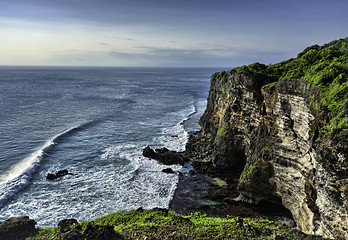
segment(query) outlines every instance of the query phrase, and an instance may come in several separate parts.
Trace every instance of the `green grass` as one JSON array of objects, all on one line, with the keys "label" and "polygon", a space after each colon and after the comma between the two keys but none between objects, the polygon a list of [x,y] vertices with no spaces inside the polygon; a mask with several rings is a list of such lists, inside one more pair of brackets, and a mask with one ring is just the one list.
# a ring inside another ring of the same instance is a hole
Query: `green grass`
[{"label": "green grass", "polygon": [[273,151],[273,147],[271,146],[266,145],[266,146],[264,147],[259,151],[263,152],[264,151],[268,151],[272,152]]},{"label": "green grass", "polygon": [[251,168],[249,169],[251,170],[246,170],[242,172],[239,178],[239,182],[243,183],[243,180],[244,176],[252,176],[253,174],[253,172],[256,168],[258,164],[258,162],[255,162]]},{"label": "green grass", "polygon": [[262,89],[269,89],[276,86],[278,83],[278,81],[274,81],[276,82],[273,82],[266,84],[262,86]]},{"label": "green grass", "polygon": [[278,80],[287,78],[298,79],[304,79],[311,85],[318,88],[322,91],[323,95],[321,102],[313,103],[312,107],[316,109],[320,108],[319,104],[323,105],[328,109],[327,114],[329,123],[322,129],[329,134],[335,130],[336,134],[348,128],[348,120],[344,118],[343,109],[343,105],[348,99],[348,37],[330,42],[322,46],[314,45],[307,48],[296,57],[276,64],[267,65],[259,63],[255,63],[235,68],[227,72],[222,72],[214,74],[214,76],[222,77],[231,72],[253,76],[262,82],[263,88],[270,88],[276,85]]},{"label": "green grass", "polygon": [[311,96],[310,97],[310,107],[315,110],[318,111],[320,108],[320,103],[319,103],[315,100],[315,96],[313,95]]},{"label": "green grass", "polygon": [[[171,211],[161,210],[142,210],[140,211],[122,211],[106,215],[93,221],[81,222],[80,224],[71,226],[71,230],[76,230],[83,233],[87,225],[93,223],[94,226],[103,226],[108,225],[113,227],[115,231],[121,235],[125,239],[274,239],[275,236],[283,236],[289,239],[311,239],[311,237],[297,231],[281,225],[269,220],[260,218],[242,218],[236,217],[216,218],[208,217],[199,213],[195,213],[188,216],[182,216]],[[59,227],[51,228],[40,229],[36,235],[29,239],[50,239],[61,235]]]},{"label": "green grass", "polygon": [[225,130],[226,123],[225,123],[222,125],[223,126],[219,128],[217,132],[217,136],[226,132],[226,128]]}]

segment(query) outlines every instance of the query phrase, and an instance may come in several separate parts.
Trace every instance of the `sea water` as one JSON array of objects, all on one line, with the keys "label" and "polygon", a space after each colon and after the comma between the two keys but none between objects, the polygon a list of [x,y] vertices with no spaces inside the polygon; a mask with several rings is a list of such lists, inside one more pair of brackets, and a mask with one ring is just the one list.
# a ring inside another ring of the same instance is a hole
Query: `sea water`
[{"label": "sea water", "polygon": [[[79,221],[92,219],[115,211],[158,207],[167,208],[173,196],[178,180],[178,175],[160,172],[166,167],[142,156],[142,149],[148,145],[153,148],[166,147],[173,150],[182,151],[188,138],[188,132],[199,130],[198,120],[205,108],[211,75],[219,69],[197,68],[105,68],[51,67],[0,67],[0,221],[15,216],[28,216],[37,221],[39,226],[55,226],[61,219],[74,218]],[[65,169],[74,174],[51,181],[46,180],[46,175]],[[178,171],[184,171],[183,166],[175,165],[170,167]]]}]

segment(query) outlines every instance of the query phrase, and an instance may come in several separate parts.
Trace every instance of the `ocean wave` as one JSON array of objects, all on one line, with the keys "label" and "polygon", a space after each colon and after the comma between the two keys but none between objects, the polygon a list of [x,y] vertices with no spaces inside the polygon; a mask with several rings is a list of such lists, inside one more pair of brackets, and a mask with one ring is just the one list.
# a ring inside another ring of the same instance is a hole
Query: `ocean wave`
[{"label": "ocean wave", "polygon": [[52,148],[56,144],[63,141],[63,139],[78,131],[85,129],[96,122],[92,121],[90,122],[84,123],[77,126],[74,126],[56,135],[49,139],[35,151],[31,154],[23,159],[12,167],[8,172],[0,176],[0,208],[10,199],[16,195],[19,192],[25,189],[31,182],[32,176],[38,169],[43,156],[47,154]]},{"label": "ocean wave", "polygon": [[177,112],[171,113],[171,115],[175,115],[174,117],[170,115],[170,118],[180,118],[179,122],[173,126],[165,127],[161,129],[162,136],[157,139],[160,141],[160,144],[172,150],[179,151],[183,151],[185,150],[185,146],[189,136],[189,134],[185,128],[185,123],[190,120],[191,116],[192,116],[197,113],[197,109],[195,105],[195,100],[193,96],[189,106]]},{"label": "ocean wave", "polygon": [[192,104],[191,107],[191,112],[180,122],[180,126],[181,124],[184,128],[186,122],[190,120],[190,119],[193,115],[197,114],[198,110],[196,104],[196,100],[194,97],[194,99],[191,104]]}]

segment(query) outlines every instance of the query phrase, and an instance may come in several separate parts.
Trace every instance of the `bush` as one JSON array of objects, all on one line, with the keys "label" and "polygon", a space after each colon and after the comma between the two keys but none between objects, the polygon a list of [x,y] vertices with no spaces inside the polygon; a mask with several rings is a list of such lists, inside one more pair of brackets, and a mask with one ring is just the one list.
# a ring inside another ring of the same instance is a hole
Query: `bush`
[{"label": "bush", "polygon": [[329,109],[329,124],[328,133],[337,128],[346,128],[348,125],[347,119],[344,118],[343,110],[343,106],[348,99],[348,37],[330,42],[322,46],[316,45],[308,47],[302,52],[298,54],[297,58],[293,58],[273,65],[266,65],[259,63],[255,63],[232,69],[231,72],[253,76],[261,81],[266,88],[275,85],[277,80],[284,78],[303,79],[312,85],[322,90],[324,96],[321,103]]}]

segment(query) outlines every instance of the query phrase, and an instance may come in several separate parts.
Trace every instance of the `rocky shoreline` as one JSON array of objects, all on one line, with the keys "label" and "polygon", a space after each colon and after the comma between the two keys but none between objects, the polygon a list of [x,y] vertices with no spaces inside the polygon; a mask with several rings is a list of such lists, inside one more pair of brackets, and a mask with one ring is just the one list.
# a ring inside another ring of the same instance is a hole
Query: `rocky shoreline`
[{"label": "rocky shoreline", "polygon": [[[274,209],[282,209],[280,219],[284,216],[292,217],[298,228],[305,233],[319,235],[330,238],[343,239],[347,238],[347,186],[347,131],[341,130],[338,135],[335,131],[329,135],[323,130],[328,121],[322,113],[327,108],[320,104],[321,92],[302,79],[281,79],[275,84],[263,88],[262,81],[255,77],[231,71],[227,73],[223,72],[213,75],[206,110],[199,122],[203,129],[189,139],[185,153],[187,157],[198,159],[191,164],[199,174],[205,174],[210,177],[212,185],[206,186],[204,198],[225,204],[204,204],[200,207],[194,206],[197,199],[193,202],[193,208],[200,209],[211,215],[222,213],[239,216],[240,207],[247,208],[250,214],[256,216],[272,215]],[[179,187],[172,204],[180,207],[180,196],[185,196],[185,186],[191,186],[186,182],[195,181],[186,179]],[[348,118],[348,111],[344,110],[343,114]],[[182,199],[183,204],[189,204]],[[312,105],[315,100],[317,105]]]},{"label": "rocky shoreline", "polygon": [[[348,121],[348,100],[346,79],[335,67],[324,69],[318,77],[305,81],[303,76],[311,76],[313,67],[321,68],[323,63],[331,62],[331,56],[341,56],[341,60],[346,63],[348,56],[346,49],[348,39],[341,39],[325,45],[309,47],[296,58],[273,65],[265,65],[258,63],[214,74],[211,79],[211,83],[206,110],[199,122],[203,130],[191,135],[186,146],[186,151],[180,153],[164,148],[152,150],[149,146],[143,150],[143,155],[166,165],[178,164],[188,167],[190,161],[193,169],[184,174],[167,167],[162,171],[168,174],[178,174],[179,182],[169,208],[182,215],[188,215],[198,211],[213,217],[225,217],[234,216],[238,218],[233,222],[233,226],[247,227],[247,233],[255,229],[256,225],[242,224],[238,217],[266,217],[298,229],[312,239],[348,239]],[[175,216],[177,223],[189,223],[189,217]],[[279,237],[268,232],[265,234],[272,239],[288,239],[283,236]],[[98,227],[97,233],[107,231]],[[166,209],[158,212],[168,214]],[[338,91],[332,93],[331,86]],[[165,228],[173,224],[166,222]],[[347,68],[341,69],[347,73]],[[147,223],[152,217],[146,219]]]},{"label": "rocky shoreline", "polygon": [[[309,47],[295,59],[291,59],[275,65],[265,65],[257,63],[230,70],[216,73],[212,76],[206,110],[198,122],[203,129],[190,137],[184,154],[187,158],[196,159],[192,164],[198,174],[194,176],[182,176],[177,191],[171,204],[171,208],[181,212],[199,210],[211,215],[226,214],[239,215],[241,207],[252,216],[266,216],[273,213],[273,209],[282,209],[280,216],[291,216],[299,230],[307,234],[313,234],[335,239],[348,239],[348,187],[348,101],[345,81],[338,82],[334,76],[314,81],[304,80],[301,76],[320,61],[327,61],[326,53],[336,47],[347,43],[347,39],[341,39],[325,45]],[[333,98],[332,92],[322,86],[325,82],[342,91]],[[305,55],[310,52],[318,54],[315,62],[309,62]],[[336,51],[344,60],[348,56],[345,51]],[[286,75],[287,72],[302,74],[292,78]],[[313,74],[309,71],[305,74]]]},{"label": "rocky shoreline", "polygon": [[[152,150],[149,146],[143,149],[143,156],[153,159],[165,165],[179,164],[182,165],[192,160],[191,169],[188,174],[184,174],[177,172],[179,176],[179,182],[169,206],[169,210],[171,210],[182,215],[189,215],[193,213],[198,212],[205,214],[210,217],[225,217],[229,216],[244,217],[265,217],[277,221],[290,227],[295,227],[296,225],[293,220],[290,211],[285,208],[281,205],[268,202],[262,202],[258,204],[249,203],[237,200],[239,194],[237,190],[238,180],[242,170],[241,168],[227,169],[225,173],[211,167],[211,166],[202,164],[198,161],[194,161],[198,153],[193,150],[199,136],[200,132],[192,133],[186,145],[187,151],[181,152],[177,152],[164,148]],[[169,174],[176,173],[170,168],[166,168],[161,171]]]},{"label": "rocky shoreline", "polygon": [[[168,209],[176,213],[186,216],[196,212],[207,215],[209,217],[221,217],[225,218],[229,217],[256,218],[263,217],[277,222],[288,227],[296,227],[289,211],[280,205],[262,203],[258,205],[237,201],[235,199],[238,195],[236,179],[241,169],[237,169],[234,177],[220,179],[224,176],[215,171],[211,170],[208,166],[203,167],[195,162],[193,156],[197,154],[193,151],[177,152],[164,148],[154,150],[147,146],[143,151],[143,156],[153,159],[165,165],[179,164],[191,168],[186,174],[179,172],[175,172],[170,168],[164,168],[162,171],[168,174],[179,174],[179,182],[176,190]],[[29,236],[37,234],[36,222],[26,216],[11,218],[0,223],[0,240],[5,239],[25,239]],[[90,233],[84,235],[77,232],[78,231],[71,232],[70,227],[79,223],[74,219],[63,219],[57,224],[58,228],[62,229],[67,228],[67,231],[61,231],[69,233],[57,238],[58,239],[93,239],[98,235],[113,239],[120,239],[111,228],[97,226],[91,227]],[[73,175],[67,170],[61,170],[54,174],[48,174],[47,181],[54,179],[49,175],[55,176],[55,179],[65,175]],[[193,134],[186,145],[187,149],[191,149],[195,139]],[[200,134],[197,131],[196,137]]]}]

